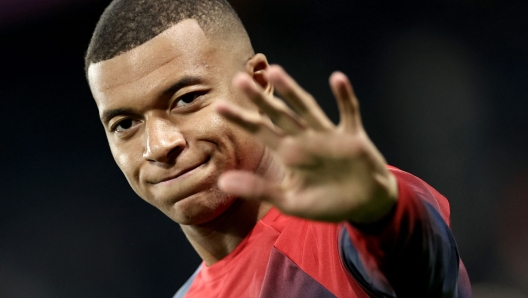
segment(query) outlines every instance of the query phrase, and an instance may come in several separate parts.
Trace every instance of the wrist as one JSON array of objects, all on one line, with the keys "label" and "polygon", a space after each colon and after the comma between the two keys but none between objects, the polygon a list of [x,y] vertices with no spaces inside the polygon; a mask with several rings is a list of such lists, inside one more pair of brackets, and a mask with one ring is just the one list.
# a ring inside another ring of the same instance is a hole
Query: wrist
[{"label": "wrist", "polygon": [[374,178],[376,186],[375,186],[371,196],[366,201],[364,205],[353,213],[349,219],[350,222],[358,224],[369,224],[377,222],[387,217],[392,211],[398,200],[398,183],[396,177],[391,172],[387,170],[385,175],[381,175],[378,177]]}]

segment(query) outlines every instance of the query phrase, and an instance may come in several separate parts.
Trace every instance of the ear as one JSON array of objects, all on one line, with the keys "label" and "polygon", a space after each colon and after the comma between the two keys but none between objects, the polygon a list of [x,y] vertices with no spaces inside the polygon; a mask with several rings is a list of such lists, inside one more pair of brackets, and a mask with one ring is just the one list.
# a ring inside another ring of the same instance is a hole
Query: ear
[{"label": "ear", "polygon": [[246,69],[249,75],[252,76],[253,80],[259,84],[264,90],[268,94],[273,94],[273,88],[272,84],[268,81],[264,75],[267,70],[268,70],[269,66],[265,54],[258,53],[249,59],[246,64]]}]

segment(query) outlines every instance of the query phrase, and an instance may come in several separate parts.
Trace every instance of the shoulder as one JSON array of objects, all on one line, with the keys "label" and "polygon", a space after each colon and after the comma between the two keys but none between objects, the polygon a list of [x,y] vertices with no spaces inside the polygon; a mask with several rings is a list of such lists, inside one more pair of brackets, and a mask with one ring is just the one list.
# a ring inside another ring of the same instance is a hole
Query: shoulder
[{"label": "shoulder", "polygon": [[419,198],[426,202],[438,212],[446,223],[450,226],[450,208],[449,203],[446,197],[441,194],[434,188],[424,181],[416,176],[410,173],[404,171],[392,166],[388,166],[388,168],[391,172],[397,179],[400,186],[404,185],[404,186],[408,187],[411,191],[417,194]]}]

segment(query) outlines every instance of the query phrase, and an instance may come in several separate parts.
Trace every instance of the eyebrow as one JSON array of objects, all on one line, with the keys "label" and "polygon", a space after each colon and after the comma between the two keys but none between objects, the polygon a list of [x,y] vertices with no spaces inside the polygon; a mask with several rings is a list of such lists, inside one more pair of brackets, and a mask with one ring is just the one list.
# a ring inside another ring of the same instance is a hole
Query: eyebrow
[{"label": "eyebrow", "polygon": [[102,122],[105,123],[106,123],[116,116],[121,115],[129,115],[134,114],[134,111],[132,109],[128,108],[120,108],[116,109],[104,111],[101,117]]},{"label": "eyebrow", "polygon": [[[161,93],[162,97],[172,94],[185,87],[188,86],[201,83],[202,79],[196,76],[185,76],[179,80]],[[134,110],[130,108],[119,108],[115,109],[109,110],[103,112],[101,117],[102,123],[106,123],[116,116],[121,115],[129,115],[134,114]]]},{"label": "eyebrow", "polygon": [[202,82],[202,78],[195,76],[185,76],[179,80],[161,93],[162,96],[166,96],[174,93],[183,88],[187,86],[198,84]]}]

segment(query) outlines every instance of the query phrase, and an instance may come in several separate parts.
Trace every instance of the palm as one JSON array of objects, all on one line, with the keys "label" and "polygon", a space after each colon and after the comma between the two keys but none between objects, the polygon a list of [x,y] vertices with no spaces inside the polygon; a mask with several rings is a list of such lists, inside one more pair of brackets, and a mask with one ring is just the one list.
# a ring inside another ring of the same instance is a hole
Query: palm
[{"label": "palm", "polygon": [[360,222],[367,222],[376,220],[388,210],[396,197],[395,180],[385,167],[385,161],[366,134],[361,123],[357,100],[346,77],[340,73],[334,73],[329,81],[339,106],[341,121],[337,127],[329,120],[313,98],[295,83],[280,67],[271,66],[267,77],[290,107],[266,92],[253,83],[249,76],[241,75],[235,79],[235,84],[266,114],[273,123],[235,106],[224,104],[218,105],[218,111],[224,116],[244,128],[263,141],[281,163],[285,176],[281,183],[267,180],[253,173],[241,172],[228,173],[222,180],[245,181],[237,184],[224,183],[225,190],[241,197],[259,199],[268,201],[285,213],[305,218],[330,221],[353,220]]}]

